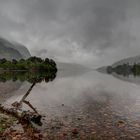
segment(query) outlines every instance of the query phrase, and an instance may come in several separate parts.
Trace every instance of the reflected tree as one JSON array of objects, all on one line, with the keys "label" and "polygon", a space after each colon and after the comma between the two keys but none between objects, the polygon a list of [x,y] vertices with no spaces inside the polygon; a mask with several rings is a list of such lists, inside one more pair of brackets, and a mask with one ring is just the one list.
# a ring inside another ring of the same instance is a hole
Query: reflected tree
[{"label": "reflected tree", "polygon": [[[5,71],[0,73],[0,81],[3,82],[10,80],[15,81],[19,80],[20,81],[27,81],[32,84],[31,85],[29,89],[27,91],[23,96],[20,101],[16,101],[13,103],[12,104],[11,108],[5,108],[4,106],[0,105],[0,112],[13,116],[17,119],[22,126],[24,130],[25,134],[26,133],[32,137],[35,137],[33,136],[37,131],[38,130],[34,127],[33,123],[38,125],[41,126],[42,124],[41,120],[42,116],[42,115],[38,113],[37,109],[28,101],[26,99],[29,95],[36,84],[41,82],[43,81],[47,83],[47,82],[52,81],[54,80],[56,76],[56,72],[44,72],[40,73],[18,72]],[[27,110],[29,111],[22,110],[23,103],[29,106],[29,109],[30,107],[32,111]],[[28,133],[31,131],[33,132],[29,134]],[[30,128],[30,131],[29,130]]]}]

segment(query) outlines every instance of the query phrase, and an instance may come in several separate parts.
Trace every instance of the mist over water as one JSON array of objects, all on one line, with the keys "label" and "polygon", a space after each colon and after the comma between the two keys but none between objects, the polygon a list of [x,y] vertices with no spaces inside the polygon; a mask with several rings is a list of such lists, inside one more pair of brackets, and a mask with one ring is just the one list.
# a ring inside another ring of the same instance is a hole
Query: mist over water
[{"label": "mist over water", "polygon": [[[43,126],[38,129],[54,135],[59,133],[64,134],[67,129],[68,134],[72,130],[81,130],[77,132],[88,135],[92,134],[97,136],[97,138],[105,140],[115,139],[122,140],[134,139],[139,140],[140,136],[140,68],[135,67],[125,71],[119,68],[116,71],[110,67],[110,75],[106,73],[106,66],[114,66],[120,64],[131,62],[136,63],[140,62],[140,0],[23,0],[0,0],[0,35],[1,57],[7,57],[11,59],[16,58],[15,55],[20,57],[16,50],[19,50],[22,55],[26,58],[32,56],[39,57],[43,59],[48,58],[54,60],[57,64],[58,72],[52,75],[48,73],[50,77],[49,78],[46,72],[32,73],[24,72],[19,74],[18,72],[13,75],[13,71],[5,73],[0,73],[0,103],[8,108],[12,105],[18,105],[20,111],[25,111],[29,112],[34,111],[38,114],[44,115]],[[8,53],[10,46],[13,46],[12,51]],[[5,51],[5,55],[3,55],[3,48]],[[98,67],[98,71],[95,71]]]},{"label": "mist over water", "polygon": [[26,46],[30,51],[31,55],[35,55],[43,58],[48,57],[54,59],[55,61],[77,63],[96,68],[105,65],[109,65],[121,59],[138,55],[140,54],[139,43],[140,45],[140,32],[139,28],[140,20],[140,2],[137,0],[97,0],[42,0],[39,1],[35,0],[25,0],[24,2],[21,0],[15,0],[11,1],[7,0],[2,0],[0,3],[0,36],[1,36],[10,40],[18,42]]},{"label": "mist over water", "polygon": [[[140,113],[140,95],[139,93],[140,89],[140,85],[131,82],[123,81],[114,77],[111,75],[103,74],[96,71],[89,71],[73,76],[72,71],[60,70],[68,74],[64,76],[58,71],[58,76],[51,82],[46,83],[46,82],[39,83],[34,87],[29,95],[26,99],[28,101],[37,109],[37,111],[46,116],[43,125],[40,129],[45,130],[50,129],[47,127],[52,125],[52,120],[63,122],[67,127],[67,125],[72,128],[75,126],[88,133],[90,133],[92,129],[96,129],[99,136],[102,134],[100,131],[105,132],[107,128],[104,127],[109,123],[114,135],[119,132],[113,124],[115,123],[117,126],[117,121],[122,120],[126,122],[129,127],[133,129],[134,134],[138,132],[133,125],[137,122],[139,125]],[[11,97],[3,103],[5,106],[10,105],[15,101],[19,101],[26,92],[30,84],[26,82],[16,92],[20,94]],[[22,109],[30,110],[29,106],[23,105]],[[59,130],[55,130],[60,132],[64,130],[61,127]],[[80,118],[79,122],[76,118]]]}]

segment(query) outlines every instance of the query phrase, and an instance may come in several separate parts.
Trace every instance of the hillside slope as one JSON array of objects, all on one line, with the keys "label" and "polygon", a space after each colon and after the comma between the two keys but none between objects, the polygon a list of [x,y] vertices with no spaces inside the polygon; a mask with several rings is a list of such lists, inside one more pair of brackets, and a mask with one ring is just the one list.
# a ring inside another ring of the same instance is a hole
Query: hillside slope
[{"label": "hillside slope", "polygon": [[[14,59],[18,59],[16,60],[23,58],[27,58],[31,56],[29,52],[26,47],[25,47],[22,45],[17,43],[13,43],[5,39],[0,37],[0,59],[3,58],[5,58],[9,60]],[[5,101],[6,99],[11,97],[11,96],[15,95],[17,90],[21,87],[23,83],[19,81],[16,82],[8,81],[4,83],[0,82],[0,101],[1,103]],[[28,90],[28,87],[27,88]]]},{"label": "hillside slope", "polygon": [[13,42],[13,46],[11,46],[12,48],[18,50],[20,53],[25,59],[31,57],[31,55],[29,51],[25,46],[15,42]]},{"label": "hillside slope", "polygon": [[0,39],[0,58],[5,58],[10,60],[13,59],[18,59],[16,60],[23,58],[27,58],[31,56],[28,50],[24,46],[17,43],[12,43],[5,39],[1,38]]},{"label": "hillside slope", "polygon": [[125,63],[130,63],[128,64],[133,65],[135,63],[140,63],[140,56],[139,55],[137,56],[131,57],[123,59],[114,63],[113,65],[112,63],[112,67],[114,67],[118,65],[121,65]]}]

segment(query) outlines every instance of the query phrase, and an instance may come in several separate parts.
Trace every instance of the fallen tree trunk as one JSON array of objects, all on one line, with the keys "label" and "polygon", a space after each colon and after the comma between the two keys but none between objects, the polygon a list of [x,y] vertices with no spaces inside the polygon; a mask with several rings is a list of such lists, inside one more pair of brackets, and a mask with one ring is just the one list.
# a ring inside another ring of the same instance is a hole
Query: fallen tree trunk
[{"label": "fallen tree trunk", "polygon": [[0,105],[0,112],[4,114],[9,115],[16,118],[20,121],[22,121],[29,124],[32,124],[32,122],[38,125],[42,125],[41,120],[42,116],[36,113],[33,113],[28,111],[24,111],[22,112],[18,111],[14,108],[5,108],[4,106]]}]

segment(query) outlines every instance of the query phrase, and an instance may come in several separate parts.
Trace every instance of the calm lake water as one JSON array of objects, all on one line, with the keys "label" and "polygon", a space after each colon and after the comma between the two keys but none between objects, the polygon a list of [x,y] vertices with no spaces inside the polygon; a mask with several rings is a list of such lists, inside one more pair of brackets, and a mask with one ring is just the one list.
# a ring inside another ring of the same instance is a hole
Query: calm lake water
[{"label": "calm lake water", "polygon": [[[86,71],[82,72],[78,71],[59,70],[55,79],[51,82],[45,83],[46,82],[39,83],[34,87],[28,97],[26,98],[39,113],[45,116],[43,122],[43,126],[39,128],[43,131],[54,133],[54,135],[62,132],[69,131],[76,128],[81,134],[86,135],[95,135],[99,138],[105,139],[109,138],[114,139],[139,139],[140,137],[140,82],[139,78],[129,77],[124,77],[114,75],[114,76],[101,73],[94,71]],[[13,96],[7,97],[3,104],[7,106],[11,105],[12,103],[21,99],[31,85],[27,82],[21,83],[15,82],[15,84],[19,84],[18,88],[10,93]],[[27,110],[31,109],[27,105],[23,104],[23,109]]]}]

